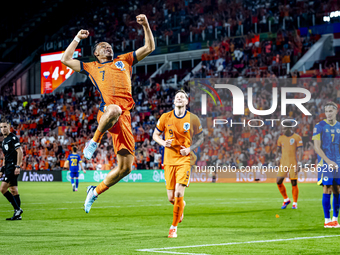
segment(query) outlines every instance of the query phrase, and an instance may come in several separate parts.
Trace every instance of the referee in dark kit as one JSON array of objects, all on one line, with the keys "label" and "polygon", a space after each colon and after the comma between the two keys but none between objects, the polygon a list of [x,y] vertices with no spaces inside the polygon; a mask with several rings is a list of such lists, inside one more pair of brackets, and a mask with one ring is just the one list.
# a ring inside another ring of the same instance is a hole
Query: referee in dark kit
[{"label": "referee in dark kit", "polygon": [[10,218],[5,219],[7,220],[22,220],[21,215],[23,211],[20,207],[21,203],[20,198],[18,191],[18,182],[17,180],[20,173],[20,166],[22,163],[23,153],[21,148],[20,141],[14,134],[10,132],[10,122],[4,119],[0,121],[0,130],[4,137],[2,144],[2,149],[5,157],[3,166],[0,173],[0,178],[4,176],[0,189],[2,193],[12,205],[14,209],[14,215]]}]

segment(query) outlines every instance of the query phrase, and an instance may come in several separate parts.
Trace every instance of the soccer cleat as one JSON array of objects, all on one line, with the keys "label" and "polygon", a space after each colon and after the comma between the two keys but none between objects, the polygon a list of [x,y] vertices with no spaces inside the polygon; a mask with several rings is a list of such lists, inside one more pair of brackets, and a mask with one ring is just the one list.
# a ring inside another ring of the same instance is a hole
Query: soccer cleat
[{"label": "soccer cleat", "polygon": [[98,146],[98,143],[95,142],[91,139],[90,141],[86,143],[86,146],[83,151],[84,155],[84,157],[88,160],[90,160],[92,157],[94,153]]},{"label": "soccer cleat", "polygon": [[15,208],[13,216],[10,218],[6,218],[6,220],[12,220],[10,221],[15,220],[20,220],[22,219],[21,216],[22,212],[23,214],[23,210],[21,209],[18,210],[16,209]]},{"label": "soccer cleat", "polygon": [[340,228],[340,226],[338,222],[339,221],[332,221],[333,225],[333,228]]},{"label": "soccer cleat", "polygon": [[[183,212],[180,219],[179,223],[181,223],[184,217],[184,210]],[[184,200],[183,203],[184,201],[184,206],[183,211],[186,205],[186,203]]]},{"label": "soccer cleat", "polygon": [[79,190],[76,188],[73,190],[76,192]]},{"label": "soccer cleat", "polygon": [[281,208],[282,209],[286,209],[287,207],[291,202],[289,199],[287,202],[283,202],[283,204]]},{"label": "soccer cleat", "polygon": [[95,186],[88,186],[87,189],[87,196],[85,200],[84,207],[85,212],[88,213],[89,213],[90,210],[93,203],[97,198],[98,197],[94,195],[93,190],[97,187]]},{"label": "soccer cleat", "polygon": [[169,232],[168,238],[176,238],[177,236],[177,229],[170,229]]},{"label": "soccer cleat", "polygon": [[297,205],[293,205],[292,208],[293,209],[297,209]]},{"label": "soccer cleat", "polygon": [[76,191],[75,185],[72,185],[72,188],[73,192]]},{"label": "soccer cleat", "polygon": [[335,223],[334,222],[330,222],[328,223],[324,223],[324,228],[334,228],[335,227]]}]

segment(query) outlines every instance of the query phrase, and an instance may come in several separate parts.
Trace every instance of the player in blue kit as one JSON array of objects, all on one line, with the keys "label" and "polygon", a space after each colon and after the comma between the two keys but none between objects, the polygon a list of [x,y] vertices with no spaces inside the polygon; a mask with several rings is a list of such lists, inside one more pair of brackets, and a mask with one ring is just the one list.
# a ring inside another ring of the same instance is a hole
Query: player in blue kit
[{"label": "player in blue kit", "polygon": [[78,191],[79,179],[79,172],[80,166],[85,175],[86,172],[84,168],[82,163],[81,158],[77,153],[77,148],[78,147],[74,146],[72,148],[73,153],[69,155],[65,163],[65,168],[67,168],[69,167],[72,187],[73,191]]},{"label": "player in blue kit", "polygon": [[[340,176],[338,165],[340,165],[340,123],[335,119],[338,111],[338,106],[333,102],[328,102],[325,106],[325,111],[326,119],[316,124],[313,131],[314,148],[316,153],[318,154],[318,185],[323,185],[323,194],[322,203],[325,219],[324,228],[339,228],[338,220],[339,208],[340,204],[339,200]],[[330,218],[331,202],[331,195],[333,191],[333,219]]]}]

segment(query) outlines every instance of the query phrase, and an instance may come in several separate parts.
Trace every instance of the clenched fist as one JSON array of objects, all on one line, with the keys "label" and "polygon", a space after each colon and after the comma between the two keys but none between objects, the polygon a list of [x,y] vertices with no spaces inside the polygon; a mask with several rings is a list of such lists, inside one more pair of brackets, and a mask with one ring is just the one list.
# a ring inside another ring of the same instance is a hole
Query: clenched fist
[{"label": "clenched fist", "polygon": [[83,30],[83,29],[79,31],[77,35],[78,38],[81,39],[86,39],[89,35],[89,31],[87,30]]},{"label": "clenched fist", "polygon": [[136,20],[138,24],[143,25],[143,26],[148,24],[148,21],[146,15],[142,14],[141,14],[137,16],[136,15]]}]

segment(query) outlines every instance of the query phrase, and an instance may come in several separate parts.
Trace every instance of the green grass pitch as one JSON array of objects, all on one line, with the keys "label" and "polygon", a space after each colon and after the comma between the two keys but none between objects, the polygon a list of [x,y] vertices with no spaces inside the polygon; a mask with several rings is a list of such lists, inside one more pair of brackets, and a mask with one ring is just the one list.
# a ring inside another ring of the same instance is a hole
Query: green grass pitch
[{"label": "green grass pitch", "polygon": [[[167,239],[168,230],[172,222],[172,205],[167,201],[165,184],[140,184],[120,183],[101,195],[93,205],[89,215],[82,210],[87,184],[80,183],[79,192],[72,192],[71,183],[27,183],[19,182],[19,188],[23,210],[22,221],[9,222],[4,219],[13,215],[12,208],[4,197],[0,197],[0,254],[161,254],[314,254],[339,253],[340,229],[323,229],[323,212],[321,204],[322,188],[314,184],[299,184],[299,210],[292,210],[290,204],[286,210],[280,209],[283,200],[275,184],[247,183],[239,184],[210,184],[192,183],[185,193],[186,206],[184,219],[178,228],[178,239]],[[286,184],[288,194],[291,194],[291,184]]]}]

